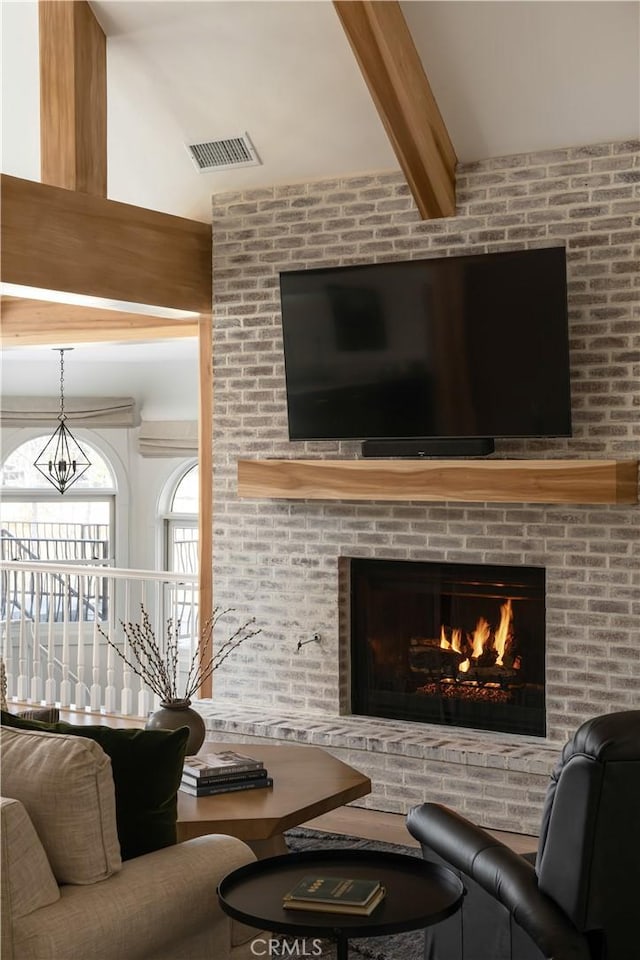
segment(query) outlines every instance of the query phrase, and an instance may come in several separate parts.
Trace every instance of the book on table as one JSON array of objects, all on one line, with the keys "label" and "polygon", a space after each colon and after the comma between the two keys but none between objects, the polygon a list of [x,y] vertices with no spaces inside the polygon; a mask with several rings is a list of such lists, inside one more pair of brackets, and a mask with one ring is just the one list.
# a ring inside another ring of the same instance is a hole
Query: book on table
[{"label": "book on table", "polygon": [[250,779],[239,779],[234,781],[224,780],[221,782],[201,785],[182,779],[179,789],[184,792],[197,797],[209,796],[238,791],[271,787],[273,784],[273,778],[268,776]]},{"label": "book on table", "polygon": [[233,783],[246,781],[263,779],[267,777],[268,773],[267,769],[263,767],[262,769],[227,773],[210,776],[205,776],[196,778],[184,771],[182,775],[182,782],[186,783],[198,788],[218,785],[225,783]]},{"label": "book on table", "polygon": [[327,912],[367,916],[371,914],[385,896],[385,888],[379,881],[353,878],[305,876],[283,899],[283,908],[288,909]]},{"label": "book on table", "polygon": [[263,762],[230,749],[224,751],[204,753],[196,756],[186,756],[183,767],[183,774],[195,780],[199,780],[205,777],[211,777],[258,770],[264,767]]}]

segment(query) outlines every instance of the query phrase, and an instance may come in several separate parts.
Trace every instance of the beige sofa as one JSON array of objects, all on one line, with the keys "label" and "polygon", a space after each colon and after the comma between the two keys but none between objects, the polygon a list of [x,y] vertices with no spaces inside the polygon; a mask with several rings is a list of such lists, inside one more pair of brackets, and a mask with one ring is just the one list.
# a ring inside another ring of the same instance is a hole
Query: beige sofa
[{"label": "beige sofa", "polygon": [[250,941],[259,931],[230,922],[217,905],[216,886],[224,874],[254,859],[252,851],[239,840],[225,836],[206,836],[122,862],[116,829],[114,786],[109,758],[97,743],[81,737],[1,728],[3,796],[0,804],[2,873],[2,960],[234,960],[251,959]]}]

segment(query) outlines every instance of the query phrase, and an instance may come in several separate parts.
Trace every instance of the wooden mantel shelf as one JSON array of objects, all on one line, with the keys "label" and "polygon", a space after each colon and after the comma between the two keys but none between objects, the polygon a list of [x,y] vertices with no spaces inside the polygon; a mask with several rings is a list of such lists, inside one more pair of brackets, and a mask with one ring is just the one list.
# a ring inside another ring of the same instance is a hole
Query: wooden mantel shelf
[{"label": "wooden mantel shelf", "polygon": [[619,504],[637,502],[638,461],[592,460],[375,460],[273,460],[238,460],[238,496],[244,498],[266,498],[348,500],[508,502],[581,503]]}]

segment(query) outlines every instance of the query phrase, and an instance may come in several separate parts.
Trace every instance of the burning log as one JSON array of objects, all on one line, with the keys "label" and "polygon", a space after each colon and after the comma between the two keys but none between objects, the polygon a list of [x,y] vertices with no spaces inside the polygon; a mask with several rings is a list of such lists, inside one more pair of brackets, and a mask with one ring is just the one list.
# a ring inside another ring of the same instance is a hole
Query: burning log
[{"label": "burning log", "polygon": [[430,677],[435,676],[454,676],[458,670],[460,664],[464,659],[464,654],[450,648],[443,647],[439,639],[419,638],[412,638],[409,647],[409,668],[412,673],[419,673]]}]

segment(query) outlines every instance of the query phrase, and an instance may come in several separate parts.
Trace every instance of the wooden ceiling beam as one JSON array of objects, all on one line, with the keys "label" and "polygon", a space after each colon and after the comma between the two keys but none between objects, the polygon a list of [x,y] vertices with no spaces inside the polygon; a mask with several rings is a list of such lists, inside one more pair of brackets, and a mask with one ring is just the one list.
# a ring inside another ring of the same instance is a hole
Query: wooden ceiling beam
[{"label": "wooden ceiling beam", "polygon": [[400,6],[396,0],[334,0],[334,7],[341,22],[421,215],[423,219],[452,216],[456,213],[455,190],[455,172],[457,160],[455,152]]},{"label": "wooden ceiling beam", "polygon": [[[41,184],[2,175],[0,189],[3,212],[0,237],[3,253],[0,276],[4,282],[34,288],[179,309],[201,314],[195,321],[168,321],[138,314],[5,298],[2,334],[5,342],[41,343],[43,337],[56,343],[83,342],[103,340],[198,335],[200,343],[200,453],[199,540],[200,544],[199,613],[203,624],[212,614],[212,459],[211,302],[212,237],[210,225],[107,200],[107,144],[106,39],[86,0],[41,0],[40,4]],[[210,681],[200,695],[211,694]]]},{"label": "wooden ceiling beam", "polygon": [[48,184],[105,197],[107,193],[107,98],[106,75],[106,38],[86,0],[39,0],[40,96],[41,180]]},{"label": "wooden ceiling beam", "polygon": [[1,296],[0,301],[2,312],[2,324],[0,328],[0,345],[4,348],[34,346],[50,346],[80,343],[142,341],[154,339],[197,337],[199,333],[199,316],[189,320],[175,320],[144,314],[9,296]]},{"label": "wooden ceiling beam", "polygon": [[1,278],[6,283],[205,313],[211,313],[212,234],[210,225],[91,195],[5,175],[0,176],[1,213],[0,240],[2,249]]}]

